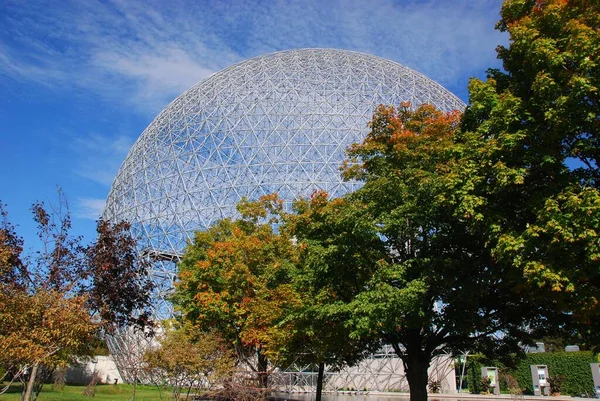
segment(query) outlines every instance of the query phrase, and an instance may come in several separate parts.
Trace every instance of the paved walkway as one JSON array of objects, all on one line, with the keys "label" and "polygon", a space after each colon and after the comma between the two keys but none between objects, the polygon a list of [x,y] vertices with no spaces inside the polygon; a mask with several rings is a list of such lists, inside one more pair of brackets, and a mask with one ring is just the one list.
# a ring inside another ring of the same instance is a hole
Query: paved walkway
[{"label": "paved walkway", "polygon": [[[564,396],[543,396],[521,395],[517,396],[508,394],[492,395],[494,394],[486,395],[463,393],[458,394],[429,394],[429,401],[437,400],[450,401],[456,401],[460,400],[471,401],[516,400],[514,401],[563,401],[567,400],[580,401],[597,401],[598,399],[591,398]],[[373,398],[379,398],[402,399],[409,400],[409,395],[405,393],[372,392],[371,392],[362,395],[376,396]]]},{"label": "paved walkway", "polygon": [[572,400],[577,400],[581,401],[588,400],[595,400],[592,398],[588,398],[565,396],[543,396],[521,395],[516,396],[508,394],[492,395],[466,394],[429,394],[429,401],[437,399],[447,401],[455,400],[478,401],[506,400],[525,401],[549,401]]},{"label": "paved walkway", "polygon": [[[509,400],[518,401],[598,401],[598,399],[566,396],[538,396],[524,395],[516,396],[508,394],[492,395],[483,395],[464,393],[458,394],[429,394],[428,401],[489,401],[500,400],[505,401]],[[323,392],[323,401],[408,401],[410,396],[406,393],[370,392],[350,393],[331,393]],[[277,393],[271,398],[277,401],[307,401],[314,400],[314,393]]]}]

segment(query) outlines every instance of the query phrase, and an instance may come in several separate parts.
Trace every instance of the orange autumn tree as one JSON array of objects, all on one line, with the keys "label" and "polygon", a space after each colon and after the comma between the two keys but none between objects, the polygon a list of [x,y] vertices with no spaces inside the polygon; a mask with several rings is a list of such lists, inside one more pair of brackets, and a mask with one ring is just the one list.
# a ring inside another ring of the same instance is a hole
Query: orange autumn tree
[{"label": "orange autumn tree", "polygon": [[22,257],[23,242],[8,219],[6,210],[0,205],[0,365],[12,371],[24,383],[22,399],[26,401],[35,400],[41,388],[42,371],[51,371],[54,367],[67,364],[72,361],[75,355],[82,355],[86,353],[97,329],[97,325],[90,316],[86,295],[78,293],[78,281],[80,272],[84,267],[83,248],[79,243],[79,239],[68,235],[71,224],[68,213],[60,213],[60,207],[67,207],[62,197],[58,212],[50,214],[41,202],[31,206],[35,221],[38,225],[38,234],[42,249],[32,257]]},{"label": "orange autumn tree", "polygon": [[41,289],[33,293],[16,292],[8,296],[3,290],[0,296],[0,317],[3,334],[0,334],[0,349],[1,359],[7,365],[16,368],[29,367],[29,379],[25,387],[24,400],[34,399],[38,390],[40,368],[52,368],[70,363],[76,355],[85,355],[94,337],[96,326],[91,320],[86,303],[86,296],[66,297],[62,291]]},{"label": "orange autumn tree", "polygon": [[260,386],[266,387],[268,381],[269,361],[277,360],[280,346],[289,334],[284,325],[279,324],[284,316],[299,304],[298,297],[291,283],[297,257],[291,238],[284,233],[274,232],[273,225],[278,223],[278,216],[282,210],[282,201],[274,194],[262,198],[257,202],[242,201],[237,207],[242,217],[238,220],[222,219],[205,231],[197,232],[193,243],[188,246],[179,266],[179,279],[173,301],[185,320],[202,331],[215,331],[228,341],[235,350],[240,363],[244,363],[258,374]]},{"label": "orange autumn tree", "polygon": [[[23,381],[23,401],[35,400],[48,373],[57,367],[67,365],[78,357],[88,355],[95,341],[111,329],[130,326],[142,329],[150,324],[143,313],[149,309],[147,277],[134,255],[135,245],[127,230],[127,224],[98,223],[98,239],[88,246],[82,245],[81,238],[71,234],[71,220],[65,195],[59,191],[58,203],[49,207],[40,202],[34,204],[31,209],[38,231],[37,251],[24,252],[24,242],[10,222],[5,208],[0,203],[0,366],[12,373],[12,379]],[[9,387],[4,385],[0,394]]]}]

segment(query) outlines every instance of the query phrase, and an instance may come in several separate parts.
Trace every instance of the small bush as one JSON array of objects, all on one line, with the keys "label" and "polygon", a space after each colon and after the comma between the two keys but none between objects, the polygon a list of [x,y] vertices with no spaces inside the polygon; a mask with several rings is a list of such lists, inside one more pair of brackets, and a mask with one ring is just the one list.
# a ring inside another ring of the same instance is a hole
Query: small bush
[{"label": "small bush", "polygon": [[60,367],[56,369],[55,369],[53,373],[53,390],[56,391],[63,391],[65,386],[67,369],[64,367]]},{"label": "small bush", "polygon": [[437,394],[441,392],[442,385],[441,380],[438,380],[430,379],[428,383],[428,390],[430,393]]},{"label": "small bush", "polygon": [[553,394],[560,394],[562,390],[565,377],[564,375],[556,375],[548,378],[548,383],[550,387],[550,393]]},{"label": "small bush", "polygon": [[481,394],[488,394],[490,393],[491,379],[490,377],[484,376],[482,377],[481,378],[481,385],[482,391],[481,389]]}]

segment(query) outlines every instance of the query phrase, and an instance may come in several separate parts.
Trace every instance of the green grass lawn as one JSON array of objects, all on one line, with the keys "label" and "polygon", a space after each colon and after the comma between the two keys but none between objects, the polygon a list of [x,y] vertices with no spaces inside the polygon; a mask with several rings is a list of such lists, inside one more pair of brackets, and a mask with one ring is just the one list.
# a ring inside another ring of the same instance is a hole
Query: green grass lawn
[{"label": "green grass lawn", "polygon": [[[45,384],[38,398],[39,401],[127,401],[131,400],[133,393],[133,385],[122,384],[116,385],[97,385],[94,397],[82,395],[86,386],[65,386],[62,391],[54,391],[52,384]],[[161,394],[156,386],[138,385],[136,389],[135,401],[161,401]],[[0,401],[19,401],[21,389],[20,385],[12,386],[8,392],[0,396]],[[166,401],[172,399],[170,391],[162,390],[162,401]]]}]

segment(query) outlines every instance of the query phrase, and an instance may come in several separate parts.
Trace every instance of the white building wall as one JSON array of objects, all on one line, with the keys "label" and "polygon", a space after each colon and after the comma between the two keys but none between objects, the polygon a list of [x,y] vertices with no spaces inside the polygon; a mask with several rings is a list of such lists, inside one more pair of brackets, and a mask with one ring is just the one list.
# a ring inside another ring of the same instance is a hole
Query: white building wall
[{"label": "white building wall", "polygon": [[[343,390],[356,391],[408,392],[409,388],[405,373],[403,364],[400,358],[392,356],[388,356],[381,358],[368,358],[356,366],[345,369],[339,372],[328,374],[328,378],[326,390],[337,391]],[[456,393],[456,384],[453,361],[451,357],[444,355],[438,357],[433,360],[429,369],[429,376],[430,380],[439,380],[441,383],[441,393]]]},{"label": "white building wall", "polygon": [[112,357],[113,356],[95,356],[90,360],[83,360],[77,365],[73,365],[67,369],[66,378],[66,382],[70,384],[79,384],[84,385],[89,383],[95,372],[100,377],[100,383],[114,384],[116,378],[119,383],[123,383],[122,378]]}]

